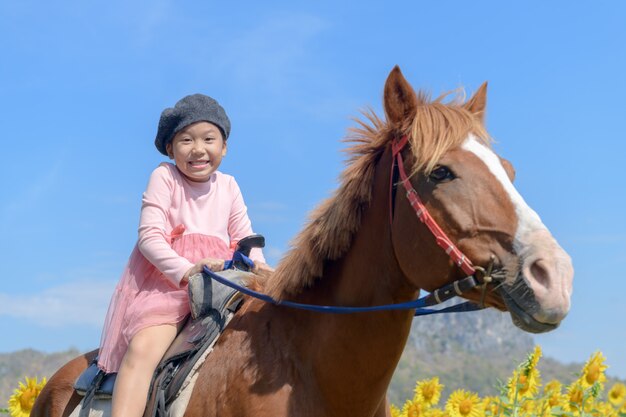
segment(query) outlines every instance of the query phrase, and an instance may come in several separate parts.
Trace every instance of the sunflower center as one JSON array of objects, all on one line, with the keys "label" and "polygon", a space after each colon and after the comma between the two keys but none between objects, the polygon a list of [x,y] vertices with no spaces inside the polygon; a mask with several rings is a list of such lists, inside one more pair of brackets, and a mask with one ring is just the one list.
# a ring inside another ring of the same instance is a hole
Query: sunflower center
[{"label": "sunflower center", "polygon": [[471,413],[473,402],[469,399],[463,399],[459,404],[459,412],[463,415],[465,416],[470,414]]},{"label": "sunflower center", "polygon": [[32,388],[29,388],[24,390],[20,396],[19,400],[22,410],[28,411],[31,410],[34,403],[34,401],[37,395],[36,390]]},{"label": "sunflower center", "polygon": [[576,404],[582,404],[583,394],[582,390],[578,389],[575,389],[570,396],[570,402]]},{"label": "sunflower center", "polygon": [[591,385],[592,385],[599,379],[600,373],[600,367],[596,364],[592,364],[591,366],[590,364],[586,377],[586,381]]},{"label": "sunflower center", "polygon": [[557,394],[555,393],[551,395],[549,399],[549,405],[552,407],[556,406],[558,403],[559,402],[559,398]]},{"label": "sunflower center", "polygon": [[416,404],[414,404],[410,407],[409,408],[407,413],[407,417],[419,417],[421,414],[421,408]]},{"label": "sunflower center", "polygon": [[519,378],[518,383],[520,387],[519,389],[520,393],[522,393],[523,394],[527,392],[529,388],[529,383],[528,378],[526,375],[522,374]]},{"label": "sunflower center", "polygon": [[435,393],[435,390],[433,386],[427,385],[423,387],[422,394],[425,400],[429,401],[432,400],[433,397]]},{"label": "sunflower center", "polygon": [[492,414],[496,415],[500,412],[500,408],[498,403],[492,402],[488,407]]}]

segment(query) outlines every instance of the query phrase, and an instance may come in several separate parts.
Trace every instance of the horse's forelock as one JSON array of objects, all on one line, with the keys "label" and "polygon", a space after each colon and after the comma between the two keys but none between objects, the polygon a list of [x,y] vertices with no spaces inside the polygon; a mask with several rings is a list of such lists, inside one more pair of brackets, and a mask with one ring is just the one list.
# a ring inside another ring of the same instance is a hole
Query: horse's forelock
[{"label": "horse's forelock", "polygon": [[[461,145],[471,132],[476,138],[484,144],[490,146],[491,140],[480,119],[463,107],[465,95],[463,90],[456,90],[444,94],[433,101],[429,101],[427,96],[420,94],[423,103],[418,105],[409,132],[410,142],[415,160],[412,171],[412,175],[419,172],[426,173],[431,172],[446,151]],[[449,97],[448,103],[443,101]]]}]

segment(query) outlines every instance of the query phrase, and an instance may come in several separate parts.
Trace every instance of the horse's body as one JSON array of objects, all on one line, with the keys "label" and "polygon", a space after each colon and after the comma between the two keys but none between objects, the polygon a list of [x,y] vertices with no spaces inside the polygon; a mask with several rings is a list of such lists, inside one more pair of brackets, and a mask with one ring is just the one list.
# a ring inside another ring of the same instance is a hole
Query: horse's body
[{"label": "horse's body", "polygon": [[[504,278],[499,290],[486,292],[485,305],[511,311],[515,323],[524,330],[538,332],[555,328],[568,312],[573,271],[568,257],[550,235],[534,212],[528,208],[509,182],[513,172],[507,162],[501,162],[486,143],[482,120],[486,100],[484,87],[464,105],[446,105],[417,97],[396,67],[385,85],[386,123],[372,116],[373,127],[364,127],[338,193],[318,208],[264,289],[273,296],[311,304],[351,306],[382,305],[416,299],[420,289],[432,291],[464,275],[435,243],[432,234],[416,217],[401,188],[390,193],[392,169],[391,141],[405,134],[412,136],[411,147],[402,152],[406,165],[416,169],[411,181],[430,213],[450,238],[477,265],[487,266],[491,261]],[[375,417],[387,415],[386,391],[409,334],[412,310],[336,315],[288,309],[249,299],[235,316],[202,367],[185,415],[190,417],[237,416],[273,417],[288,416],[342,416]],[[66,366],[51,378],[35,405],[32,416],[68,416],[78,401],[70,386],[87,363],[85,359]],[[478,301],[481,292],[475,290],[466,297]]]}]

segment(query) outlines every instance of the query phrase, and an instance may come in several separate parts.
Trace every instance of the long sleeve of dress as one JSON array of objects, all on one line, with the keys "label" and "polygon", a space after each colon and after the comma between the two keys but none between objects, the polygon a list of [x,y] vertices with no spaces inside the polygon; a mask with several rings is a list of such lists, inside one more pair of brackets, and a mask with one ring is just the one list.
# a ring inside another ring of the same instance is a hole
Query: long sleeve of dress
[{"label": "long sleeve of dress", "polygon": [[162,166],[153,171],[146,189],[143,195],[139,229],[138,248],[147,260],[151,263],[178,287],[184,275],[194,264],[177,254],[171,247],[166,229],[168,209],[171,205],[173,181],[166,168]]},{"label": "long sleeve of dress", "polygon": [[[231,241],[235,243],[243,238],[252,234],[253,233],[250,219],[247,214],[247,208],[244,202],[242,194],[238,185],[233,178],[232,185],[234,198],[233,201],[229,221],[228,231]],[[250,254],[250,258],[254,261],[266,262],[265,261],[262,250],[258,248],[253,248]]]}]

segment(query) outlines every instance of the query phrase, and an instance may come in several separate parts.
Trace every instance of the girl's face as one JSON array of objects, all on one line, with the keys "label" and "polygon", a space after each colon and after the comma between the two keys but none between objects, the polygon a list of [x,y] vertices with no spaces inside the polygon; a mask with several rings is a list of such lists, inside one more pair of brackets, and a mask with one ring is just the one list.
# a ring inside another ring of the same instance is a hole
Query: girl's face
[{"label": "girl's face", "polygon": [[223,158],[226,154],[226,144],[219,129],[213,124],[206,122],[197,122],[186,127],[177,133],[171,143],[166,144],[166,149],[170,158],[174,160],[177,167],[189,180],[197,182],[204,182],[208,181],[210,177],[218,168]]}]

